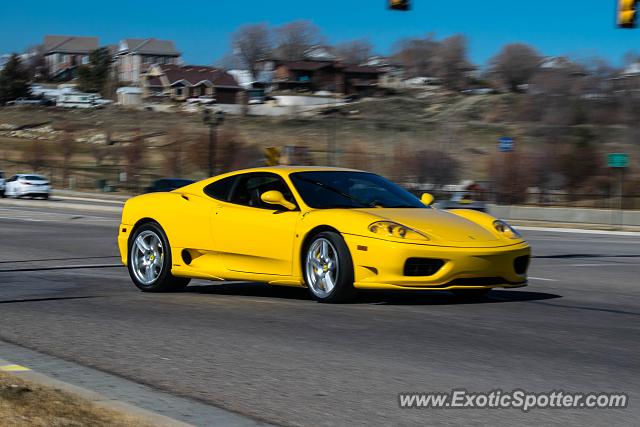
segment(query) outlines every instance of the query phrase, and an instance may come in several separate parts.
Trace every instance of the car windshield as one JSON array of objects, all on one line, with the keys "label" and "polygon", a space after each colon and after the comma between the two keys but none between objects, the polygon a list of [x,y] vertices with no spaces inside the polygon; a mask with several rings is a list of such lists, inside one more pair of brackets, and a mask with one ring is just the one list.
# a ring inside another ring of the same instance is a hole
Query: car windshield
[{"label": "car windshield", "polygon": [[367,208],[371,207],[392,208],[427,208],[415,196],[395,184],[380,176],[371,173],[343,171],[313,171],[292,173],[290,177],[295,187],[307,205],[313,208],[321,209],[336,208]]}]

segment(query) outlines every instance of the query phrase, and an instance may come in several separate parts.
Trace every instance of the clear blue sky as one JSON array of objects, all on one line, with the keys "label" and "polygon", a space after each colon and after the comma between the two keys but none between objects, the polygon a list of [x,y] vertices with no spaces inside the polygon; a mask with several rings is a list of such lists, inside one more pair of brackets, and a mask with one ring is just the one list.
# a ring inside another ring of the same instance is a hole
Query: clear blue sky
[{"label": "clear blue sky", "polygon": [[640,50],[640,30],[619,30],[614,27],[615,0],[538,0],[534,1],[494,0],[413,0],[413,10],[409,12],[394,12],[386,10],[386,0],[274,0],[142,1],[81,1],[5,0],[0,8],[0,53],[21,51],[29,45],[39,43],[45,34],[84,35],[99,36],[102,44],[115,43],[124,37],[151,37],[174,40],[188,63],[209,64],[228,51],[230,34],[240,25],[261,22],[277,25],[297,19],[308,19],[320,26],[330,43],[367,36],[379,53],[389,54],[393,42],[403,37],[419,36],[432,32],[439,38],[458,33],[466,34],[470,42],[470,58],[481,66],[504,44],[515,41],[530,43],[547,55],[569,54],[580,57],[599,55],[619,66],[623,54],[630,50]]}]

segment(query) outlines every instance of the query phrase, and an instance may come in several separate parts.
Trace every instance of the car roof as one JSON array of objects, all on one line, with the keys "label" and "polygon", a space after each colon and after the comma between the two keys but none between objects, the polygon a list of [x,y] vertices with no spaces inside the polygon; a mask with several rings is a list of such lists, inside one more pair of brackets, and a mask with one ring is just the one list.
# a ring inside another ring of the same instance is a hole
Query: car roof
[{"label": "car roof", "polygon": [[296,166],[280,165],[278,166],[273,166],[259,167],[253,168],[234,171],[225,175],[233,175],[241,173],[258,172],[272,172],[281,174],[284,173],[290,173],[312,171],[339,171],[362,172],[362,171],[354,169],[337,167],[325,166]]}]

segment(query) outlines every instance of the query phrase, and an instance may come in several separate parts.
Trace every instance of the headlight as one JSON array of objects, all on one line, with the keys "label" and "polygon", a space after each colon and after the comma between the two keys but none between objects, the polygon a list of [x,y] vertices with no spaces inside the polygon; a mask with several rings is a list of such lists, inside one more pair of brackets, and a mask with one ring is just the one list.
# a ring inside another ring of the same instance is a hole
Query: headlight
[{"label": "headlight", "polygon": [[505,222],[500,220],[493,221],[494,228],[500,233],[511,239],[518,239],[522,237],[519,232],[515,230],[515,229]]},{"label": "headlight", "polygon": [[375,234],[387,237],[392,237],[411,240],[430,240],[426,235],[418,231],[400,224],[390,221],[380,221],[372,223],[369,227],[369,231]]}]

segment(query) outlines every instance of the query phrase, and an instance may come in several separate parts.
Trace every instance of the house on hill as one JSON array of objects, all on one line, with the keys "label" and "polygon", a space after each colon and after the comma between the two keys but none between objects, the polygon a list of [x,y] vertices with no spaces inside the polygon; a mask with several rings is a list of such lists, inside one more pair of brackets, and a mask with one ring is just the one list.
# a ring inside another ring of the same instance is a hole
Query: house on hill
[{"label": "house on hill", "polygon": [[235,78],[230,74],[215,67],[191,65],[180,66],[171,64],[169,65],[151,65],[147,72],[141,75],[141,85],[144,97],[165,97],[177,101],[182,101],[194,97],[209,96],[215,98],[218,104],[233,104],[240,103],[240,94],[242,90]]}]

